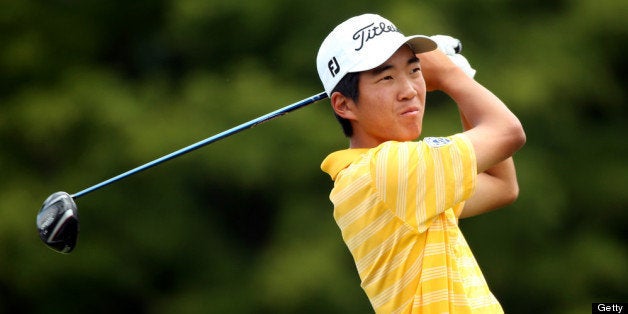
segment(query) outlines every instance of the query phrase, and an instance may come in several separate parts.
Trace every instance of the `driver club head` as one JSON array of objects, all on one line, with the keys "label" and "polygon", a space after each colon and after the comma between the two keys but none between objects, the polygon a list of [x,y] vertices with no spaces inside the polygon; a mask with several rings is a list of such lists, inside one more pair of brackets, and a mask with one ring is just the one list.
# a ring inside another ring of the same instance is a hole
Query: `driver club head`
[{"label": "driver club head", "polygon": [[47,246],[56,251],[62,253],[70,253],[74,248],[76,244],[79,230],[79,220],[77,207],[72,197],[68,193],[60,191],[52,194],[45,200],[37,216],[36,221],[38,231],[41,239]]}]

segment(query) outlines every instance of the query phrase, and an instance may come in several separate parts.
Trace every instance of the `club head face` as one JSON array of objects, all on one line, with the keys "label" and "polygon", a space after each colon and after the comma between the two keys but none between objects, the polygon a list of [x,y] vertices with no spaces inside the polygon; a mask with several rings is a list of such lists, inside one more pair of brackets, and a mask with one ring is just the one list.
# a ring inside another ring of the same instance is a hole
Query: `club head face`
[{"label": "club head face", "polygon": [[56,251],[62,253],[70,253],[76,245],[79,229],[79,220],[77,207],[71,196],[65,192],[56,192],[49,196],[44,202],[37,216],[36,223],[40,238],[47,246]]}]

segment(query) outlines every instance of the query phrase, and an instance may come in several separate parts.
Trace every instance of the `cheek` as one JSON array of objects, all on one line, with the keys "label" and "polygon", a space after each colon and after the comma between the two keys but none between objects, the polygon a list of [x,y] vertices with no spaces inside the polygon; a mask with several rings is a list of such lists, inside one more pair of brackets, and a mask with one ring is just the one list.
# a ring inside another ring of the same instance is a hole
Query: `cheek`
[{"label": "cheek", "polygon": [[386,98],[385,99],[386,93],[379,92],[377,93],[371,93],[365,98],[364,107],[366,107],[365,114],[369,116],[373,119],[376,120],[383,118],[387,106],[386,105],[388,102]]},{"label": "cheek", "polygon": [[426,95],[427,92],[425,82],[426,81],[422,80],[416,85],[417,96],[419,99],[424,108],[425,107]]},{"label": "cheek", "polygon": [[425,99],[425,95],[427,91],[426,86],[426,84],[423,76],[421,76],[420,79],[417,80],[415,87],[420,96],[422,96],[423,99]]}]

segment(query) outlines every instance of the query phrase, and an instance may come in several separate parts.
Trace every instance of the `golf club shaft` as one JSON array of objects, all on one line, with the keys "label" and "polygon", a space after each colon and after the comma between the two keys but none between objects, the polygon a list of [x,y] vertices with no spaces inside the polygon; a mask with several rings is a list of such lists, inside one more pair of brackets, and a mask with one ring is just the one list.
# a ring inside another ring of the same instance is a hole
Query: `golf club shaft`
[{"label": "golf club shaft", "polygon": [[219,140],[237,133],[244,130],[295,110],[328,97],[324,91],[320,93],[312,96],[262,116],[212,136],[164,156],[142,165],[116,176],[87,188],[70,196],[75,199],[127,177],[187,153]]}]

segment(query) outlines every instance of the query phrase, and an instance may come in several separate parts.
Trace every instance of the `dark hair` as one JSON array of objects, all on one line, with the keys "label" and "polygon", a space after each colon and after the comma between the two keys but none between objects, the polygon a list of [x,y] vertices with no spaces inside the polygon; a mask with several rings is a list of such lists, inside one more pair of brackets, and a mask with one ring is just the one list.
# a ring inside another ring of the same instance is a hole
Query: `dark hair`
[{"label": "dark hair", "polygon": [[[358,102],[359,92],[358,86],[359,80],[359,72],[352,73],[348,73],[343,77],[332,91],[332,95],[335,92],[340,92],[341,94],[357,103]],[[339,122],[346,137],[351,137],[353,134],[353,129],[349,120],[341,117],[334,112],[335,117]]]}]

